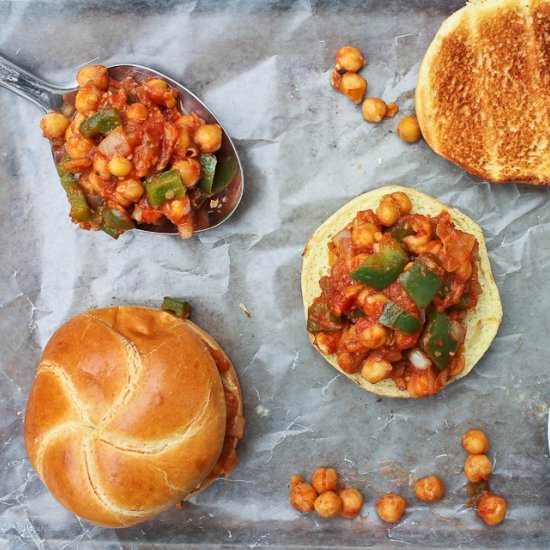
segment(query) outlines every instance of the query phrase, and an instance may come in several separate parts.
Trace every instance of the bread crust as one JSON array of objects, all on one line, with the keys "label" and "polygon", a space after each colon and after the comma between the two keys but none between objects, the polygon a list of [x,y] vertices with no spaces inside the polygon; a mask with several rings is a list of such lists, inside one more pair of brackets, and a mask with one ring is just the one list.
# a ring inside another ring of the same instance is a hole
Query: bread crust
[{"label": "bread crust", "polygon": [[[398,191],[405,192],[412,203],[412,212],[436,217],[442,210],[447,210],[457,228],[475,236],[479,246],[478,278],[482,290],[475,308],[466,315],[465,322],[467,329],[464,345],[465,368],[458,375],[450,378],[448,384],[467,375],[486,352],[497,333],[502,319],[502,307],[498,290],[493,277],[484,238],[480,226],[457,209],[450,208],[433,197],[412,189],[394,185],[388,185],[363,194],[350,201],[325,221],[314,233],[307,244],[303,256],[301,281],[304,311],[307,320],[309,307],[320,294],[319,278],[330,273],[328,253],[328,244],[333,237],[351,223],[359,211],[369,209],[375,210],[384,195]],[[370,383],[359,374],[348,374],[339,367],[336,354],[326,355],[316,346],[313,336],[308,332],[309,341],[333,367],[365,390],[383,397],[404,398],[411,398],[408,391],[399,389],[390,378],[375,384]]]},{"label": "bread crust", "polygon": [[444,21],[429,47],[420,67],[416,91],[416,113],[424,139],[436,153],[461,167],[470,173],[494,183],[520,182],[546,186],[550,185],[550,51],[546,37],[550,34],[550,0],[485,0],[470,3]]},{"label": "bread crust", "polygon": [[[208,477],[220,457],[226,432],[226,406],[222,378],[205,341],[207,335],[192,323],[156,309],[133,307],[116,307],[89,311],[74,317],[56,331],[44,350],[29,397],[25,421],[25,442],[31,463],[54,496],[66,507],[83,518],[106,527],[123,527],[144,521],[193,493]],[[238,396],[241,415],[242,401],[235,371],[231,365],[228,375]],[[208,336],[208,345],[217,344]]]}]

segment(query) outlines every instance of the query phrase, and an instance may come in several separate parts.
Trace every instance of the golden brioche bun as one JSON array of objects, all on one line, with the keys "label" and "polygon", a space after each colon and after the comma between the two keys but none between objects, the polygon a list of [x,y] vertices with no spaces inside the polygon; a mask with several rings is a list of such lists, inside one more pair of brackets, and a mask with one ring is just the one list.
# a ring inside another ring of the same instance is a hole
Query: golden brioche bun
[{"label": "golden brioche bun", "polygon": [[[412,212],[436,217],[442,210],[448,210],[455,225],[459,229],[475,236],[479,244],[478,276],[482,291],[479,297],[476,307],[467,314],[465,321],[467,329],[464,345],[465,368],[456,376],[449,379],[449,383],[465,376],[471,371],[487,350],[496,335],[502,319],[502,308],[498,290],[493,277],[482,231],[479,225],[458,210],[447,206],[430,196],[415,190],[395,185],[388,185],[360,195],[348,203],[325,221],[315,232],[307,244],[304,252],[301,279],[304,309],[307,320],[309,307],[321,292],[319,282],[321,277],[330,274],[328,251],[328,244],[333,237],[351,223],[359,211],[370,209],[375,210],[384,195],[398,191],[406,193],[412,204]],[[336,354],[326,355],[316,346],[312,335],[308,333],[311,343],[333,367],[352,380],[364,390],[386,397],[411,398],[408,391],[399,389],[390,378],[374,384],[370,383],[359,374],[348,374],[339,367]]]},{"label": "golden brioche bun", "polygon": [[[226,406],[222,380],[207,344],[219,350],[217,343],[192,323],[157,309],[134,307],[114,307],[89,311],[72,318],[55,332],[44,350],[28,400],[25,422],[25,442],[31,463],[55,498],[74,513],[94,523],[109,527],[129,526],[153,517],[166,508],[200,490],[220,457],[226,431]],[[230,378],[238,394],[240,414],[242,406],[236,373],[231,366],[224,378]]]},{"label": "golden brioche bun", "polygon": [[428,49],[420,68],[416,90],[416,113],[424,139],[435,152],[473,174],[492,182],[522,182],[537,185],[550,185],[550,50],[547,45],[550,32],[550,0],[478,0],[471,1],[444,21]]}]

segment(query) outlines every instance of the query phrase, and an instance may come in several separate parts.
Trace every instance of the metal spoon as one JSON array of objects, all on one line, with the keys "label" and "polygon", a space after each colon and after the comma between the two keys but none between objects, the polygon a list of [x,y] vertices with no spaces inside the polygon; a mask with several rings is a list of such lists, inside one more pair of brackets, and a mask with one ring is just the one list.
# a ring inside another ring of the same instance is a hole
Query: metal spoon
[{"label": "metal spoon", "polygon": [[[67,88],[58,87],[35,76],[0,55],[0,86],[5,88],[32,102],[45,112],[60,109],[64,102],[75,96],[77,85]],[[207,201],[195,223],[194,232],[201,232],[217,227],[227,220],[237,208],[242,198],[244,183],[242,168],[238,154],[232,141],[222,125],[223,136],[221,149],[216,153],[219,159],[226,159],[234,163],[237,169],[230,183],[216,197],[217,201]],[[180,106],[184,113],[195,112],[208,123],[216,123],[221,125],[215,116],[199,98],[182,85],[168,76],[156,70],[136,64],[118,64],[108,67],[110,77],[116,80],[121,80],[130,76],[138,81],[158,76],[165,80],[179,92]],[[177,234],[177,228],[167,220],[162,225],[140,225],[137,229],[164,234]]]}]

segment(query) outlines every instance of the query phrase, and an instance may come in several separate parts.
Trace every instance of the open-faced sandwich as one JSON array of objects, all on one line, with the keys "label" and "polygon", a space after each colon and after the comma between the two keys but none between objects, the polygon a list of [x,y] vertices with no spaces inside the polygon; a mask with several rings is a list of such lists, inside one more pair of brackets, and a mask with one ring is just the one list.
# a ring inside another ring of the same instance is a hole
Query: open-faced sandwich
[{"label": "open-faced sandwich", "polygon": [[43,353],[28,401],[25,422],[25,441],[31,463],[55,498],[67,508],[79,516],[102,526],[121,527],[132,525],[153,517],[177,502],[189,498],[207,487],[221,475],[229,475],[237,463],[236,447],[244,428],[242,401],[237,374],[228,357],[212,337],[191,322],[161,310],[139,307],[113,307],[85,312],[64,323],[52,336]]},{"label": "open-faced sandwich", "polygon": [[387,397],[417,398],[434,394],[451,382],[468,374],[489,347],[496,334],[502,318],[502,309],[498,291],[493,278],[481,228],[467,216],[418,191],[397,186],[386,186],[359,196],[340,209],[318,228],[306,246],[302,271],[302,291],[310,340],[331,365],[368,391]]}]

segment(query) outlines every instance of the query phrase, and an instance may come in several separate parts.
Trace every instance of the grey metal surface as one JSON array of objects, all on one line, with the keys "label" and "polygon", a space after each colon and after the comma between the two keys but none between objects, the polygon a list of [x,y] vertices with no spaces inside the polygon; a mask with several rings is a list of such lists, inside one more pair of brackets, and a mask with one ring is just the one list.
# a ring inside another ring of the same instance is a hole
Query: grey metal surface
[{"label": "grey metal surface", "polygon": [[[204,98],[236,141],[247,179],[247,194],[231,222],[188,242],[144,233],[127,234],[115,242],[103,234],[79,231],[68,221],[66,201],[51,167],[49,147],[39,131],[39,109],[0,89],[0,502],[0,546],[8,548],[95,548],[248,547],[271,545],[281,548],[433,547],[550,548],[550,482],[546,425],[550,382],[547,342],[550,331],[550,215],[548,191],[517,186],[490,187],[434,155],[424,143],[405,145],[395,136],[396,119],[372,127],[362,120],[360,111],[327,84],[336,49],[348,43],[362,48],[369,61],[364,73],[372,95],[398,102],[404,114],[412,112],[415,77],[423,53],[443,18],[461,5],[455,1],[289,2],[104,2],[83,0],[76,2],[3,1],[0,5],[0,52],[46,79],[65,83],[74,79],[74,68],[91,61],[131,61],[163,70]],[[26,461],[21,432],[25,403],[41,348],[59,323],[86,308],[128,303],[158,305],[164,295],[188,296],[194,303],[197,321],[220,341],[237,366],[243,386],[248,427],[239,452],[241,463],[229,481],[219,481],[184,510],[174,509],[141,526],[117,531],[95,528],[69,514],[51,498]],[[302,311],[299,278],[302,249],[308,237],[325,218],[357,194],[388,182],[417,187],[463,210],[483,226],[505,312],[502,327],[490,351],[470,375],[433,398],[408,402],[377,399],[336,374],[308,344]],[[317,464],[331,464],[366,494],[363,518],[322,522],[313,515],[300,517],[287,503],[287,480],[291,473],[309,474]],[[495,461],[494,489],[510,500],[509,518],[499,528],[486,528],[465,505],[461,434],[470,426],[482,426],[491,436]],[[399,490],[411,501],[405,520],[391,529],[380,523],[374,510],[375,497],[388,490]],[[446,480],[448,496],[432,508],[416,503],[409,486],[411,477],[436,472]],[[245,303],[253,317],[245,317],[238,304]]]}]

